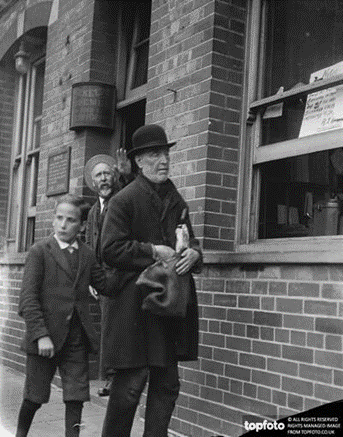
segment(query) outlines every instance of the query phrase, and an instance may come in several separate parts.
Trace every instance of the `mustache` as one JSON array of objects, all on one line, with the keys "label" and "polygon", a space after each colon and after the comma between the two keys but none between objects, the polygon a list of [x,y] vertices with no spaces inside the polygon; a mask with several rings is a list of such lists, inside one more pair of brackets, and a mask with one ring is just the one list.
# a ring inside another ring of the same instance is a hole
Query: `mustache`
[{"label": "mustache", "polygon": [[112,185],[108,183],[103,183],[99,184],[99,187],[100,189],[105,188],[112,188]]}]

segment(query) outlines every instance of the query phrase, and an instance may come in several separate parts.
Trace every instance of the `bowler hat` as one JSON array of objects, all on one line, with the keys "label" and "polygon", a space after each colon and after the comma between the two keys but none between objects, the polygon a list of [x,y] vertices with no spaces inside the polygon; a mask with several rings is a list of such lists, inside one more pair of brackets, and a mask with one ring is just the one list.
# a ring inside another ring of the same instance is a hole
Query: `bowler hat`
[{"label": "bowler hat", "polygon": [[141,127],[137,129],[134,133],[132,137],[132,148],[127,152],[127,156],[131,158],[137,154],[137,153],[146,149],[164,147],[166,146],[171,147],[177,143],[175,142],[168,143],[167,137],[165,131],[161,126],[154,124],[150,124]]},{"label": "bowler hat", "polygon": [[95,191],[94,189],[92,176],[92,172],[95,166],[101,163],[107,164],[114,172],[117,167],[117,164],[115,159],[112,156],[103,154],[99,154],[94,156],[88,160],[85,166],[84,171],[84,175],[85,181],[87,185],[91,190]]}]

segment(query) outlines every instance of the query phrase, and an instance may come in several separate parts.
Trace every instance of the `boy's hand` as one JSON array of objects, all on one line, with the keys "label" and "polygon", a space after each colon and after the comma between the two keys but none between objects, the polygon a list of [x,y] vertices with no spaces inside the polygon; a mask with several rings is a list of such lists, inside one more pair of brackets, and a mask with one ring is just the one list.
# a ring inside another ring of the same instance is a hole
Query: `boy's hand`
[{"label": "boy's hand", "polygon": [[41,356],[51,358],[54,356],[54,346],[52,341],[50,337],[49,336],[45,336],[38,339],[37,344],[38,342],[38,354]]},{"label": "boy's hand", "polygon": [[181,254],[181,259],[177,262],[176,266],[176,270],[177,274],[181,275],[187,273],[193,266],[198,260],[200,256],[199,252],[191,248],[186,248]]}]

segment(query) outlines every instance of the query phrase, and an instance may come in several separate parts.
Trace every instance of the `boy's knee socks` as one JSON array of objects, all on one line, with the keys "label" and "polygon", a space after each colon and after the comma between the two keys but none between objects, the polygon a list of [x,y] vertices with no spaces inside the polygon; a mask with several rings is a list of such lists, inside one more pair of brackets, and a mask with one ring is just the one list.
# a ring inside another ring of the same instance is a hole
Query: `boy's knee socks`
[{"label": "boy's knee socks", "polygon": [[21,406],[18,419],[18,423],[17,428],[16,437],[26,437],[30,428],[33,419],[36,412],[41,406],[41,404],[33,402],[27,399],[24,399]]},{"label": "boy's knee socks", "polygon": [[81,420],[83,405],[83,401],[66,401],[65,404],[66,407],[65,412],[65,437],[78,437],[80,433]]}]

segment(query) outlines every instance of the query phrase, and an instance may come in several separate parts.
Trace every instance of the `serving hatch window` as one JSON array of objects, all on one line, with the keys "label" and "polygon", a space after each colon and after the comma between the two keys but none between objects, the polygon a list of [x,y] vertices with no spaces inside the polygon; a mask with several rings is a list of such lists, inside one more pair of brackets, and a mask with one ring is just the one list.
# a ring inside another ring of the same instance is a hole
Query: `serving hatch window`
[{"label": "serving hatch window", "polygon": [[250,22],[247,46],[249,53],[248,65],[247,122],[244,133],[245,155],[245,166],[243,196],[244,209],[241,233],[241,244],[267,239],[343,235],[343,2],[336,0],[252,0],[250,4]]}]

